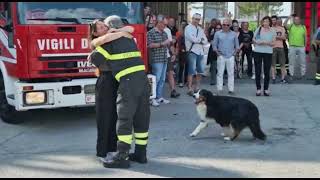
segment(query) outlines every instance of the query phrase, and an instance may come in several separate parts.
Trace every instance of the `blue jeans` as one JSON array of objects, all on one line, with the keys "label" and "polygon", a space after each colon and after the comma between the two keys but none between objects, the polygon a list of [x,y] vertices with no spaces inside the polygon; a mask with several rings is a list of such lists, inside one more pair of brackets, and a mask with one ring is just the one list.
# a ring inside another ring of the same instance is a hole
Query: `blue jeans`
[{"label": "blue jeans", "polygon": [[198,55],[194,53],[190,52],[188,55],[187,60],[188,58],[188,75],[204,74],[202,73],[204,73],[205,65],[203,59],[203,55]]},{"label": "blue jeans", "polygon": [[163,63],[153,63],[152,66],[152,74],[156,76],[156,98],[161,98],[162,96],[163,88],[165,83],[166,77],[167,66],[167,62]]}]

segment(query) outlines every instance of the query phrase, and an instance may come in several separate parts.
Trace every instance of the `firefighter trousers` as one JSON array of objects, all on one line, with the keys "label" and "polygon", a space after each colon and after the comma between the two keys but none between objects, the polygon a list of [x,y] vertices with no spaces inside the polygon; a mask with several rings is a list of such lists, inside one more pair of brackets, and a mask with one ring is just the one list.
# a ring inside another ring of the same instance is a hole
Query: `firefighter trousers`
[{"label": "firefighter trousers", "polygon": [[97,142],[96,149],[98,157],[106,157],[107,153],[116,151],[117,145],[116,125],[117,119],[116,102],[118,86],[118,83],[111,72],[102,72],[98,78],[96,84],[96,110],[97,132]]},{"label": "firefighter trousers", "polygon": [[150,85],[147,76],[143,70],[138,72],[132,73],[125,76],[121,77],[119,85],[117,101],[117,110],[118,114],[117,129],[117,134],[118,138],[117,149],[120,152],[126,152],[130,150],[133,137],[135,140],[135,144],[138,145],[147,146],[148,136],[148,132],[150,120],[150,107],[149,103],[150,93]]}]

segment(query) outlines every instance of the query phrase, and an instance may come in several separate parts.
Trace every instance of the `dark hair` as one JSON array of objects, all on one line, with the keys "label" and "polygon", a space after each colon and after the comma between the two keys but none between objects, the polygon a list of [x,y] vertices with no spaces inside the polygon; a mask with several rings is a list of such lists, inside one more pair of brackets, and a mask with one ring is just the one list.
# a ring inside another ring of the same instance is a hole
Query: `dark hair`
[{"label": "dark hair", "polygon": [[267,19],[269,20],[269,25],[271,28],[272,24],[272,20],[269,16],[265,16],[264,18],[263,16],[262,22]]},{"label": "dark hair", "polygon": [[271,15],[271,19],[276,18],[274,19],[278,19],[278,16],[277,15],[273,15],[272,17]]},{"label": "dark hair", "polygon": [[215,18],[212,18],[210,22],[217,21],[215,22],[219,21]]},{"label": "dark hair", "polygon": [[89,37],[89,39],[92,40],[98,37],[99,36],[95,36],[94,33],[97,32],[97,22],[103,22],[103,19],[96,19],[92,21],[89,25],[89,34],[90,32]]},{"label": "dark hair", "polygon": [[[271,28],[272,24],[272,19],[268,16],[266,16],[262,18],[262,22],[267,19],[269,20],[269,25]],[[261,25],[259,28],[258,33],[259,37],[261,32],[261,27],[264,25]]]},{"label": "dark hair", "polygon": [[237,24],[238,22],[238,20],[234,19],[233,21],[232,19],[232,24],[236,22]]}]

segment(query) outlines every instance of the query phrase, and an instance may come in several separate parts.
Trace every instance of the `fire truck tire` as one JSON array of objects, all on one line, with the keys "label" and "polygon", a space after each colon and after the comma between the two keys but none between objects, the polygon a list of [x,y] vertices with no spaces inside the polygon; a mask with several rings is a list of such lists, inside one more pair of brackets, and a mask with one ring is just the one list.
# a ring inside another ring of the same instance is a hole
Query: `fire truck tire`
[{"label": "fire truck tire", "polygon": [[6,98],[4,85],[3,80],[1,73],[0,74],[0,117],[2,120],[3,121],[9,124],[19,124],[24,122],[24,118],[20,117],[19,116],[19,112],[15,110],[15,109],[13,106],[9,105]]}]

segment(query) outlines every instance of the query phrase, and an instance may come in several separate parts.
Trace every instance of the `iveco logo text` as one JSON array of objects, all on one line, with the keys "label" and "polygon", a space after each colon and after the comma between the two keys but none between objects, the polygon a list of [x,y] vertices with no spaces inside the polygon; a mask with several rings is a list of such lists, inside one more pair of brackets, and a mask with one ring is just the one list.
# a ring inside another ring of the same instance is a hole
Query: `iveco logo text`
[{"label": "iveco logo text", "polygon": [[[39,39],[37,40],[38,46],[40,50],[65,50],[74,49],[74,46],[75,42],[73,38],[69,39],[64,38],[62,39]],[[81,49],[87,49],[89,48],[89,44],[88,39],[84,38],[82,38],[81,41]]]},{"label": "iveco logo text", "polygon": [[77,67],[81,67],[84,69],[79,69],[79,72],[94,72],[95,70],[96,69],[90,67],[95,67],[93,64],[88,61],[78,61],[77,63]]}]

